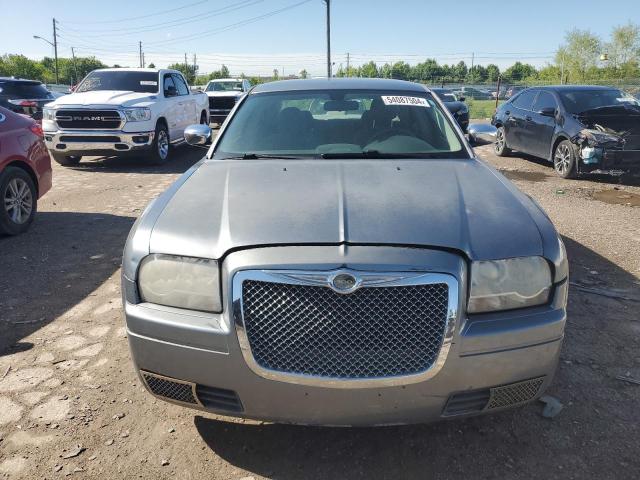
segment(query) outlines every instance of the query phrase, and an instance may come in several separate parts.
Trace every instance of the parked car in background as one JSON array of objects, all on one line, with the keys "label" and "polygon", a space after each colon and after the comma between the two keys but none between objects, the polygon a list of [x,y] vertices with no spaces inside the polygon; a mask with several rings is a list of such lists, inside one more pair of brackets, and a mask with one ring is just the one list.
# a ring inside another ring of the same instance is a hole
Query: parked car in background
[{"label": "parked car in background", "polygon": [[473,87],[463,87],[459,90],[455,91],[455,94],[459,97],[465,97],[466,99],[485,100],[489,100],[493,99],[493,95],[490,91],[477,88]]},{"label": "parked car in background", "polygon": [[597,171],[640,171],[640,102],[615,88],[596,86],[558,86],[527,89],[497,108],[491,123],[497,127],[495,150],[498,155],[503,156],[515,150],[552,161],[557,174],[565,178],[573,178],[582,173]]},{"label": "parked car in background", "polygon": [[77,165],[83,156],[115,156],[130,154],[141,154],[153,164],[161,164],[169,160],[172,146],[183,142],[183,133],[186,126],[193,123],[209,124],[207,96],[199,92],[191,92],[183,75],[179,71],[164,69],[113,68],[95,70],[86,76],[72,93],[58,98],[45,109],[43,124],[46,143],[55,161],[64,166]]},{"label": "parked car in background", "polygon": [[26,232],[33,220],[37,210],[37,201],[51,188],[52,178],[51,161],[43,140],[43,132],[41,126],[33,119],[0,107],[0,234],[14,235]]},{"label": "parked car in background", "polygon": [[528,87],[520,86],[511,86],[506,90],[504,98],[506,99],[510,99],[511,98],[520,92],[526,89]]},{"label": "parked car in background", "polygon": [[451,89],[437,88],[430,88],[431,92],[435,94],[445,105],[452,114],[460,126],[463,131],[466,135],[469,124],[469,110],[467,106],[463,101],[459,101]]},{"label": "parked car in background", "polygon": [[[441,105],[423,85],[391,79],[330,78],[273,82],[260,85],[243,97],[204,158],[148,207],[131,230],[124,250],[122,284],[127,334],[135,368],[147,389],[156,397],[181,405],[226,414],[286,423],[342,425],[382,425],[411,423],[492,412],[521,405],[540,396],[551,381],[559,357],[566,318],[567,262],[562,241],[547,216],[536,203],[474,154]],[[193,125],[184,135],[195,146],[213,138],[209,126]]]},{"label": "parked car in background", "polygon": [[14,112],[32,116],[37,119],[41,119],[42,111],[44,105],[54,100],[55,96],[42,83],[38,81],[15,78],[0,77],[0,106],[8,109]]},{"label": "parked car in background", "polygon": [[209,100],[209,109],[211,122],[219,124],[223,123],[240,98],[250,90],[251,86],[249,80],[238,78],[224,78],[222,79],[216,79],[209,81],[205,89],[207,95]]}]

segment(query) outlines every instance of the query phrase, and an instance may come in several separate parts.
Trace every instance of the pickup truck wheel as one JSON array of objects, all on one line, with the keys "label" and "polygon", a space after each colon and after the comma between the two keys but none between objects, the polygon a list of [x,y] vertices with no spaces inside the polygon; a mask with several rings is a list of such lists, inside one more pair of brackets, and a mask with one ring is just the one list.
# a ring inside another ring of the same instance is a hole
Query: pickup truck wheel
[{"label": "pickup truck wheel", "polygon": [[63,166],[73,166],[78,165],[82,157],[83,156],[71,156],[58,153],[51,152],[52,158],[59,164]]},{"label": "pickup truck wheel", "polygon": [[494,146],[495,154],[502,157],[510,155],[511,149],[507,147],[506,142],[506,137],[504,127],[501,126],[497,128],[496,136],[496,140]]},{"label": "pickup truck wheel", "polygon": [[27,172],[19,168],[13,167],[7,167],[0,177],[0,234],[15,235],[25,232],[29,227],[35,215],[37,207],[37,193],[35,185],[32,179]]},{"label": "pickup truck wheel", "polygon": [[156,127],[153,144],[148,156],[148,160],[155,165],[161,165],[167,162],[169,158],[169,152],[170,144],[168,131],[166,126],[162,123],[158,123]]},{"label": "pickup truck wheel", "polygon": [[567,140],[564,140],[557,145],[553,158],[554,169],[559,176],[566,179],[576,178],[577,174],[576,170],[575,151],[571,142]]}]

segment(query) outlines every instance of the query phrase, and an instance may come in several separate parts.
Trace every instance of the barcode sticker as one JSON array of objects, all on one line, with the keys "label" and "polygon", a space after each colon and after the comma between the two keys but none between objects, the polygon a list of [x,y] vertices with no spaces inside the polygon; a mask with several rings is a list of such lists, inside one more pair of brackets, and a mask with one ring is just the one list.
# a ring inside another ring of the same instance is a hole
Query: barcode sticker
[{"label": "barcode sticker", "polygon": [[426,99],[421,97],[403,96],[381,96],[382,99],[385,105],[394,105],[411,106],[430,107]]}]

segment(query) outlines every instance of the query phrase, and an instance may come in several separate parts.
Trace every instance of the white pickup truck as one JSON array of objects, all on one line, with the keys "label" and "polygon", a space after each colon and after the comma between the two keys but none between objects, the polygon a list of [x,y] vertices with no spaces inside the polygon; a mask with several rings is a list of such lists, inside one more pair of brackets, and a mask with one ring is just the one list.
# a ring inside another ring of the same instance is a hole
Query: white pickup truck
[{"label": "white pickup truck", "polygon": [[211,123],[222,124],[230,113],[239,99],[251,89],[251,85],[248,80],[240,78],[223,78],[209,81],[205,89],[207,95],[209,100],[209,110]]},{"label": "white pickup truck", "polygon": [[46,105],[43,111],[43,127],[46,145],[55,161],[66,166],[77,164],[83,156],[110,156],[134,153],[141,153],[154,164],[161,164],[169,160],[170,146],[183,142],[184,128],[195,123],[209,124],[209,111],[208,97],[202,92],[191,92],[182,74],[177,70],[130,68],[96,69],[86,76],[72,94],[63,96]]}]

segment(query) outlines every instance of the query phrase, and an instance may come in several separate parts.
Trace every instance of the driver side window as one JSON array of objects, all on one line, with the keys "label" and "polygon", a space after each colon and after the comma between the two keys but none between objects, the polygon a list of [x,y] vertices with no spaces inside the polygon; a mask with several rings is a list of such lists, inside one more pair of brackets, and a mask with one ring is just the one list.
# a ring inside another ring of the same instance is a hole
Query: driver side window
[{"label": "driver side window", "polygon": [[164,96],[168,98],[173,97],[177,95],[177,90],[171,74],[166,74],[163,80],[163,84]]}]

